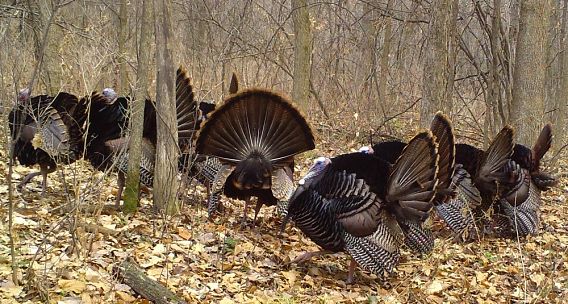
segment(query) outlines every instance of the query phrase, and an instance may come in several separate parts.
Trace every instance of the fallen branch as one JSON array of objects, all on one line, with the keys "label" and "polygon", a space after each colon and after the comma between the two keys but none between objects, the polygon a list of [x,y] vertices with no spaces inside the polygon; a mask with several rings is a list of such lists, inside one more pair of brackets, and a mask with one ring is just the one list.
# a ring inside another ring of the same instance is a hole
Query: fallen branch
[{"label": "fallen branch", "polygon": [[83,221],[79,221],[77,225],[85,229],[85,231],[93,233],[100,233],[105,235],[116,236],[117,236],[122,232],[108,228],[91,223],[88,223]]},{"label": "fallen branch", "polygon": [[125,261],[119,265],[114,267],[114,271],[119,279],[125,284],[129,286],[137,293],[146,299],[158,304],[180,303],[187,303],[181,299],[174,293],[156,281],[148,277],[140,267],[133,263]]}]

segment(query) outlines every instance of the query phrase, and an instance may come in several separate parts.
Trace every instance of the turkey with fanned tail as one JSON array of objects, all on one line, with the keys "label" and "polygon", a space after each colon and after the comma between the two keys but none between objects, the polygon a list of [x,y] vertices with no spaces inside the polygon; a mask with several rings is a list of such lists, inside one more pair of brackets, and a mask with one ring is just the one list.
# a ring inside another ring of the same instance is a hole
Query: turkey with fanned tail
[{"label": "turkey with fanned tail", "polygon": [[547,123],[542,130],[532,149],[521,144],[514,145],[513,155],[505,167],[505,171],[510,180],[509,183],[505,183],[505,190],[496,207],[495,217],[497,218],[498,226],[504,234],[523,237],[538,232],[540,221],[539,217],[541,201],[541,192],[546,191],[553,187],[557,184],[557,180],[552,176],[545,172],[541,171],[540,164],[542,158],[547,152],[551,146],[552,142],[552,132],[551,125]]},{"label": "turkey with fanned tail", "polygon": [[[509,182],[508,174],[504,171],[507,163],[511,156],[513,147],[513,130],[506,125],[494,139],[486,152],[468,144],[456,144],[454,153],[455,161],[455,167],[449,179],[441,177],[439,191],[434,203],[435,211],[457,237],[463,240],[477,239],[481,236],[479,225],[482,219],[487,218],[488,211],[493,205],[494,201],[499,198],[503,188],[498,186]],[[371,148],[362,149],[369,152],[376,156],[391,162],[399,155],[405,143],[398,141],[393,141],[376,144]],[[433,134],[439,133],[435,126],[436,121],[442,122],[442,120],[435,118],[432,125]],[[436,123],[443,128],[439,128],[440,131],[449,127],[443,127],[447,123]]]},{"label": "turkey with fanned tail", "polygon": [[21,188],[36,176],[41,174],[43,178],[42,183],[42,196],[46,194],[47,180],[47,175],[55,171],[57,163],[70,164],[81,158],[83,154],[84,141],[83,136],[86,117],[87,102],[86,98],[79,99],[70,93],[60,92],[55,96],[41,95],[30,97],[30,92],[27,88],[19,91],[17,103],[9,114],[9,125],[14,146],[13,156],[24,166],[40,165],[40,171],[28,174],[17,187]]},{"label": "turkey with fanned tail", "polygon": [[304,262],[319,253],[347,251],[352,259],[347,280],[352,283],[354,270],[357,264],[381,277],[391,272],[398,262],[400,256],[399,249],[409,233],[414,233],[406,228],[411,224],[419,225],[428,215],[435,193],[437,183],[438,155],[436,144],[430,132],[424,132],[415,136],[404,149],[401,156],[394,165],[371,155],[357,152],[329,158],[321,157],[315,160],[314,164],[302,180],[290,199],[287,215],[282,226],[284,228],[288,219],[293,220],[296,226],[323,250],[317,252],[309,252],[297,258],[292,262]]},{"label": "turkey with fanned tail", "polygon": [[315,148],[314,137],[306,120],[287,98],[270,90],[260,89],[246,89],[229,95],[221,106],[214,111],[201,127],[196,142],[196,150],[198,154],[217,158],[221,165],[217,171],[211,186],[211,193],[208,199],[208,210],[210,218],[217,210],[220,195],[223,194],[228,197],[245,201],[245,209],[242,223],[245,223],[247,210],[252,196],[257,197],[255,212],[255,221],[261,206],[266,205],[277,205],[280,211],[286,210],[288,199],[294,189],[293,181],[294,159],[295,155]]},{"label": "turkey with fanned tail", "polygon": [[[87,141],[86,157],[96,169],[101,170],[109,169],[115,165],[118,170],[118,190],[115,202],[119,206],[128,166],[128,149],[129,139],[127,130],[129,119],[129,107],[130,99],[126,97],[119,97],[111,88],[106,88],[101,94],[94,92],[91,97],[89,123]],[[181,151],[187,151],[190,147],[195,133],[197,117],[196,105],[190,81],[186,71],[181,67],[177,70],[176,87],[176,107],[178,131],[178,144]],[[154,103],[147,99],[144,106],[144,111],[142,148],[140,168],[140,181],[144,186],[152,187],[153,182],[157,137],[157,117]]]},{"label": "turkey with fanned tail", "polygon": [[[439,111],[433,118],[430,128],[438,148],[438,182],[436,190],[436,195],[433,200],[434,207],[447,202],[455,195],[455,191],[452,187],[452,176],[454,175],[455,155],[455,139],[453,130],[450,119]],[[401,227],[405,230],[405,244],[414,251],[421,253],[427,253],[431,252],[434,246],[434,238],[429,228],[419,223],[402,223]],[[372,147],[361,147],[360,152],[372,155],[393,164],[397,161],[406,145],[406,143],[398,140],[393,140],[380,143]]]}]

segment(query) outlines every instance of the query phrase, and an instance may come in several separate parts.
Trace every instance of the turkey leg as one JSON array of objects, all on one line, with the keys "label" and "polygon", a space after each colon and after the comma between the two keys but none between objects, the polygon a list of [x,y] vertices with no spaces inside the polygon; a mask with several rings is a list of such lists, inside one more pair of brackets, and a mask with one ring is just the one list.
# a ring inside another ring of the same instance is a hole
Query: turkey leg
[{"label": "turkey leg", "polygon": [[35,177],[43,173],[40,171],[36,171],[38,172],[33,172],[26,175],[22,181],[17,185],[17,188],[20,190]]},{"label": "turkey leg", "polygon": [[348,274],[346,281],[346,284],[352,284],[354,281],[354,272],[356,268],[357,264],[357,263],[352,257],[350,262]]},{"label": "turkey leg", "polygon": [[45,197],[47,188],[47,177],[49,173],[51,173],[55,172],[56,169],[55,166],[45,165],[41,165],[40,163],[40,170],[42,177],[42,189],[41,196],[44,197]]},{"label": "turkey leg", "polygon": [[247,214],[250,203],[251,197],[250,199],[250,196],[245,199],[245,204],[244,213],[241,222],[241,227],[242,227],[246,226],[247,218]]}]

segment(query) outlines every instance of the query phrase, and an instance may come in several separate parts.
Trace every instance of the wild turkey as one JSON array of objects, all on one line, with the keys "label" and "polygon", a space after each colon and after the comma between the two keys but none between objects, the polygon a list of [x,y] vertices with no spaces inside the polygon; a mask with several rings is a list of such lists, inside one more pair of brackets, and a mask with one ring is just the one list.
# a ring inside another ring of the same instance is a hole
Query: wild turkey
[{"label": "wild turkey", "polygon": [[359,152],[340,155],[330,159],[321,157],[316,160],[290,199],[287,216],[281,228],[284,228],[287,220],[292,219],[300,230],[323,249],[323,251],[306,253],[293,261],[301,262],[323,252],[336,252],[347,251],[352,257],[347,283],[352,282],[354,269],[357,264],[382,277],[385,273],[390,273],[399,261],[399,248],[406,238],[415,238],[416,231],[412,228],[418,226],[428,216],[437,183],[438,155],[436,144],[430,132],[424,132],[415,136],[405,148],[394,166],[379,158]]},{"label": "wild turkey", "polygon": [[[466,240],[480,237],[478,224],[499,196],[503,189],[498,189],[498,184],[509,183],[507,175],[504,171],[507,163],[512,154],[513,140],[513,130],[507,126],[497,135],[486,152],[482,150],[467,144],[455,144],[455,167],[450,180],[441,178],[441,182],[438,188],[438,194],[434,202],[436,212],[454,233],[456,237]],[[371,151],[375,156],[380,157],[392,163],[397,158],[405,144],[400,141],[390,141],[374,145],[372,149],[362,149]],[[433,132],[437,133],[433,124]]]},{"label": "wild turkey", "polygon": [[266,205],[278,205],[279,210],[285,210],[288,199],[294,189],[293,183],[294,155],[315,148],[313,134],[306,120],[288,99],[272,91],[261,89],[247,89],[229,95],[221,106],[214,111],[201,127],[196,143],[196,152],[201,155],[216,157],[222,166],[217,170],[211,186],[211,193],[208,199],[208,211],[210,218],[217,211],[220,195],[224,193],[226,197],[245,200],[245,209],[242,224],[246,223],[246,214],[252,195],[258,198],[255,210],[255,221],[261,206]]},{"label": "wild turkey", "polygon": [[[86,157],[96,169],[101,170],[110,169],[115,163],[118,170],[118,190],[115,203],[119,206],[128,165],[128,146],[129,138],[126,133],[128,121],[129,97],[118,97],[114,90],[107,88],[102,94],[94,93],[91,98],[90,119]],[[192,86],[185,70],[181,67],[177,70],[176,87],[176,104],[178,131],[178,144],[181,151],[187,151],[191,144],[195,131],[196,119],[196,104],[193,98]],[[155,106],[150,100],[145,100],[143,129],[142,150],[140,169],[140,182],[144,185],[149,187],[153,186],[153,176],[155,160],[155,149],[157,141],[157,124]]]},{"label": "wild turkey", "polygon": [[[454,195],[454,191],[451,188],[452,177],[454,174],[455,152],[455,139],[451,123],[445,115],[440,112],[434,116],[430,128],[437,144],[439,155],[438,164],[438,183],[436,189],[436,195],[433,201],[434,206],[437,206],[448,201]],[[365,146],[360,148],[359,152],[370,154],[381,159],[386,161],[391,164],[396,163],[407,143],[397,140],[392,140],[379,143],[372,147]],[[421,238],[406,238],[405,243],[411,249],[420,253],[428,253],[432,251],[434,244],[434,239],[429,229],[418,225],[411,227],[419,232],[413,234]]]},{"label": "wild turkey", "polygon": [[539,214],[541,202],[541,191],[546,191],[557,184],[557,180],[545,172],[540,171],[540,162],[542,158],[550,148],[552,143],[552,134],[551,125],[547,123],[542,130],[532,149],[520,144],[515,144],[512,159],[507,163],[505,171],[509,174],[511,181],[504,194],[496,207],[496,217],[504,233],[516,235],[523,237],[529,234],[537,234],[539,226]]},{"label": "wild turkey", "polygon": [[46,194],[47,180],[47,175],[55,171],[57,163],[70,164],[82,157],[84,144],[83,135],[86,116],[86,98],[80,100],[75,96],[65,92],[60,92],[54,97],[45,95],[41,95],[30,98],[28,88],[21,90],[18,95],[18,102],[9,114],[9,124],[12,138],[14,142],[14,157],[18,159],[21,165],[27,166],[40,165],[40,171],[28,174],[17,187],[22,187],[36,176],[41,174],[43,178],[42,185],[42,196]]}]

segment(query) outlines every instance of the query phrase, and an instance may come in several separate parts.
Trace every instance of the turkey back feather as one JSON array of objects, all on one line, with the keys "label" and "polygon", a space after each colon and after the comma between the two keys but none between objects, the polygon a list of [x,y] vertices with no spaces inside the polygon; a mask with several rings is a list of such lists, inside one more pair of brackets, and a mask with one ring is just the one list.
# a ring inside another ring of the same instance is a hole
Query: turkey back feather
[{"label": "turkey back feather", "polygon": [[315,148],[314,137],[308,124],[300,112],[284,97],[272,91],[260,89],[249,89],[229,96],[225,102],[213,112],[200,131],[196,145],[197,153],[218,157],[224,162],[235,165],[249,158],[263,159],[274,166],[280,167],[286,164],[293,155]]},{"label": "turkey back feather", "polygon": [[393,165],[401,154],[403,150],[406,145],[406,143],[399,140],[394,140],[390,141],[387,141],[376,144],[372,147],[374,155],[387,161]]},{"label": "turkey back feather", "polygon": [[110,140],[119,138],[124,135],[128,126],[128,118],[127,114],[128,106],[128,99],[121,97],[113,101],[109,101],[106,97],[98,93],[94,92],[90,97],[89,120],[89,124],[87,130],[87,158],[94,167],[100,170],[104,170],[112,165],[111,157],[112,151],[105,143]]}]

